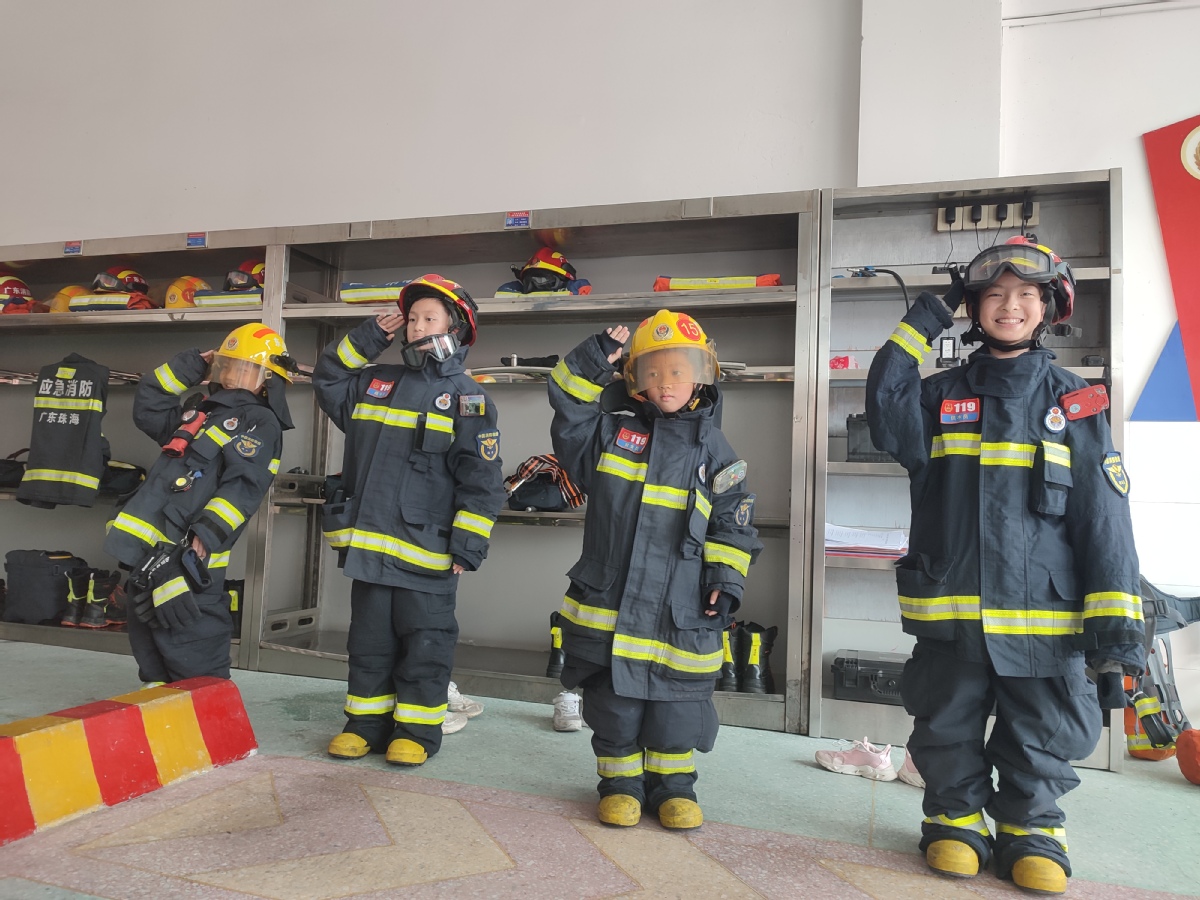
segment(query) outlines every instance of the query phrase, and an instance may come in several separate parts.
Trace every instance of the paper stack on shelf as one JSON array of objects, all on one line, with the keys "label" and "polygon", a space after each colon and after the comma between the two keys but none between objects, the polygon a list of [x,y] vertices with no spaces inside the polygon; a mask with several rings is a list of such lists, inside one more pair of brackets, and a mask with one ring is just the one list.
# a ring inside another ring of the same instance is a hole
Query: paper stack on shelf
[{"label": "paper stack on shelf", "polygon": [[827,556],[835,556],[895,559],[908,553],[908,534],[903,530],[893,530],[845,527],[826,522],[825,527],[825,552]]}]

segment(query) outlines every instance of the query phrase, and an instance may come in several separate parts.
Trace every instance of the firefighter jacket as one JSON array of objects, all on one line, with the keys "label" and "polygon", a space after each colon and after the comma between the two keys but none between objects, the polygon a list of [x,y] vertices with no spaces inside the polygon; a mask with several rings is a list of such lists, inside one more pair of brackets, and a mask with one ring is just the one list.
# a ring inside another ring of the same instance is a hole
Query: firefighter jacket
[{"label": "firefighter jacket", "polygon": [[[104,550],[131,567],[139,565],[159,544],[178,544],[190,531],[199,537],[208,552],[206,563],[214,576],[223,576],[229,560],[229,551],[260,504],[278,470],[281,456],[283,423],[263,398],[241,389],[219,389],[200,405],[207,419],[179,458],[162,453],[149,471],[147,479],[110,524]],[[208,366],[196,349],[181,352],[140,380],[135,397],[133,415],[136,426],[161,446],[169,442],[184,419],[179,396],[202,381]]]},{"label": "firefighter jacket", "polygon": [[1004,360],[981,348],[963,365],[922,380],[918,369],[933,340],[953,321],[943,302],[924,291],[873,360],[867,381],[867,414],[873,442],[909,470],[912,514],[909,553],[896,564],[901,621],[908,634],[945,643],[946,651],[971,662],[989,661],[1001,676],[1046,677],[1071,672],[1082,651],[1089,662],[1107,658],[1139,669],[1144,662],[1139,573],[1127,497],[1129,485],[1103,413],[1079,415],[1062,397],[1088,385],[1082,379],[1052,364],[1053,352],[1038,348]]},{"label": "firefighter jacket", "polygon": [[486,557],[491,530],[505,499],[496,408],[477,383],[464,373],[465,346],[444,362],[429,357],[421,370],[394,364],[367,366],[391,344],[373,318],[359,325],[339,342],[325,348],[313,373],[313,384],[320,406],[346,437],[341,489],[326,500],[322,524],[326,539],[339,553],[339,563],[347,576],[367,582],[441,594],[454,592],[458,583],[451,566],[455,563],[476,571]]},{"label": "firefighter jacket", "polygon": [[570,586],[560,611],[566,653],[611,668],[613,684],[618,695],[649,700],[700,700],[711,694],[722,662],[722,631],[729,617],[703,615],[709,592],[717,588],[740,602],[746,573],[762,547],[752,524],[755,496],[744,491],[744,482],[715,494],[714,477],[738,458],[714,422],[721,398],[716,386],[704,389],[699,407],[665,418],[654,405],[629,398],[623,382],[613,383],[614,370],[595,335],[576,348],[552,370],[548,390],[553,411],[552,436],[555,454],[574,482],[588,494],[582,556],[569,572]]},{"label": "firefighter jacket", "polygon": [[60,362],[44,367],[39,371],[35,389],[33,425],[26,471],[16,493],[18,501],[42,508],[65,504],[89,507],[93,504],[109,457],[108,444],[102,433],[109,374],[109,368],[73,353]]}]

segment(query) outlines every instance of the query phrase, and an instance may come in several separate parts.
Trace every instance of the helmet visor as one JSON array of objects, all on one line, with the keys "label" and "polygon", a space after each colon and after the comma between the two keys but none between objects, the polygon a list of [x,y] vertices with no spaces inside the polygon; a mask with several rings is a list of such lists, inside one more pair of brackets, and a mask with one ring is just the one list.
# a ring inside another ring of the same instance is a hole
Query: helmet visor
[{"label": "helmet visor", "polygon": [[965,278],[966,288],[977,290],[992,284],[1004,271],[1010,271],[1026,282],[1042,284],[1049,283],[1055,275],[1055,264],[1050,254],[1038,246],[1019,244],[1004,244],[989,248],[981,253],[969,264]]},{"label": "helmet visor", "polygon": [[533,268],[525,271],[520,277],[525,293],[561,291],[567,287],[568,280],[565,276],[544,268]]},{"label": "helmet visor", "polygon": [[439,361],[449,359],[459,348],[459,341],[455,335],[448,333],[424,336],[403,346],[401,350],[405,364],[414,368],[421,368],[430,357]]},{"label": "helmet visor", "polygon": [[267,380],[269,373],[260,363],[218,354],[214,356],[209,375],[209,381],[214,382],[226,389],[243,389],[253,392],[258,392]]},{"label": "helmet visor", "polygon": [[261,286],[253,274],[239,270],[235,270],[228,273],[226,277],[225,288],[226,291],[240,291],[259,290]]},{"label": "helmet visor", "polygon": [[632,390],[637,394],[648,389],[681,384],[712,384],[716,379],[717,370],[715,352],[710,344],[702,346],[670,347],[645,353],[632,360],[628,369]]},{"label": "helmet visor", "polygon": [[126,292],[127,288],[123,280],[108,272],[102,272],[97,274],[93,282],[92,291],[120,292]]}]

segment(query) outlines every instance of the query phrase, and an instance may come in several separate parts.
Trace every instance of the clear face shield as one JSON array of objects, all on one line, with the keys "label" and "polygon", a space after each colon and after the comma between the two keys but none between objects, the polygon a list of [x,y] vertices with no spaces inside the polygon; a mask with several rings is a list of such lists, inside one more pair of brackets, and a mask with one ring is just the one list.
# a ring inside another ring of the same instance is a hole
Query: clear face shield
[{"label": "clear face shield", "polygon": [[643,354],[630,364],[628,379],[630,393],[642,393],[651,388],[660,388],[670,385],[706,385],[715,383],[717,372],[717,364],[715,351],[711,344],[703,346],[673,347]]},{"label": "clear face shield", "polygon": [[247,360],[233,358],[218,354],[214,356],[209,375],[209,383],[216,383],[226,389],[243,389],[256,394],[262,389],[271,373],[258,363]]},{"label": "clear face shield", "polygon": [[426,335],[404,345],[400,350],[405,364],[412,368],[422,368],[428,359],[432,358],[438,361],[443,361],[453,356],[460,346],[457,336],[449,333]]}]

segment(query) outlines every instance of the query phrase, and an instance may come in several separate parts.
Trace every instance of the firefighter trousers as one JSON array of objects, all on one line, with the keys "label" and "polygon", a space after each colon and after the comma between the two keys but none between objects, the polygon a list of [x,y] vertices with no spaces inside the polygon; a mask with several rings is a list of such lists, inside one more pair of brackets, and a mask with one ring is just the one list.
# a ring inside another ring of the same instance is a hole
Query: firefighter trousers
[{"label": "firefighter trousers", "polygon": [[[906,663],[901,688],[905,707],[914,718],[914,729],[907,748],[926,782],[921,850],[938,839],[950,838],[971,844],[986,864],[994,850],[996,875],[1007,878],[1017,858],[1042,855],[1059,863],[1070,874],[1063,814],[1056,801],[1080,783],[1070,761],[1088,757],[1099,739],[1102,721],[1094,684],[1085,676],[1083,659],[1066,675],[1035,678],[1008,677],[997,674],[991,664],[965,661],[931,647],[929,641],[919,640],[911,660]],[[997,832],[993,839],[981,814],[985,811],[995,820]],[[985,728],[994,709],[995,722],[985,742]],[[993,789],[993,768],[999,777]]]},{"label": "firefighter trousers", "polygon": [[377,751],[385,750],[390,741],[403,738],[419,743],[430,757],[440,750],[447,698],[459,628],[455,616],[456,593],[434,594],[354,580],[351,593],[351,620],[348,643],[349,673],[346,710],[348,721],[344,731],[362,736]]},{"label": "firefighter trousers", "polygon": [[139,666],[139,678],[146,683],[167,683],[200,676],[209,676],[228,679],[230,675],[230,644],[232,636],[232,617],[223,596],[224,579],[214,576],[212,587],[202,593],[194,593],[193,597],[200,613],[199,618],[183,629],[168,630],[142,622],[131,612],[128,618],[127,631],[133,655]]},{"label": "firefighter trousers", "polygon": [[564,683],[590,670],[577,684],[582,687],[582,716],[593,732],[592,745],[600,778],[597,788],[599,795],[622,794],[634,797],[651,812],[671,797],[697,800],[694,785],[698,777],[694,763],[694,751],[708,752],[714,746],[718,728],[717,714],[711,696],[702,700],[658,701],[619,696],[613,689],[611,669],[568,657],[563,676]]}]

